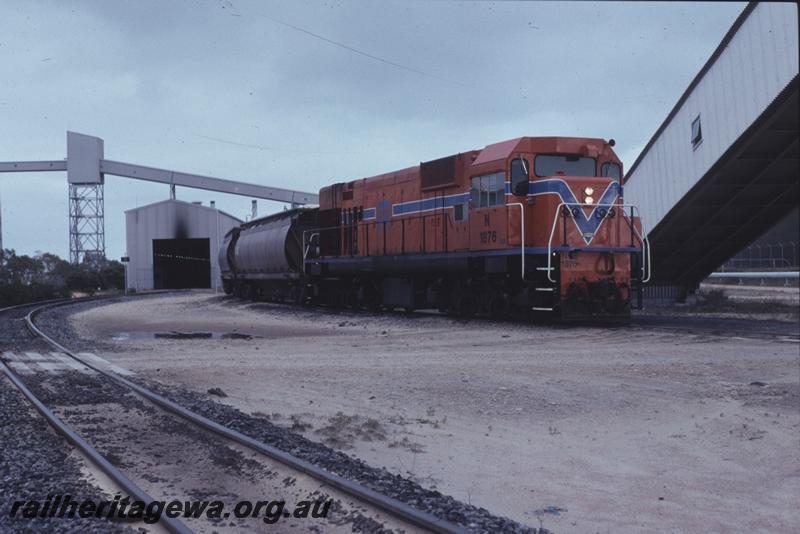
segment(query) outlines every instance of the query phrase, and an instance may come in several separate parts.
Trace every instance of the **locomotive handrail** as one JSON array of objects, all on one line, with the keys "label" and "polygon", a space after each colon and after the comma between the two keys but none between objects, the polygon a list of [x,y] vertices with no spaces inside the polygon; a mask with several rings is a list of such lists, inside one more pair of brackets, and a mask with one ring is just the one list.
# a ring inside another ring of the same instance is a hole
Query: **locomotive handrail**
[{"label": "locomotive handrail", "polygon": [[[405,221],[423,220],[434,218],[441,218],[443,223],[442,227],[443,241],[443,252],[448,252],[447,242],[448,234],[448,228],[455,226],[449,212],[445,209],[438,209],[431,213],[423,213],[399,216],[399,217],[382,221],[374,220],[365,220],[355,221],[334,226],[316,228],[303,231],[302,238],[303,260],[303,272],[305,275],[305,264],[309,257],[312,241],[316,237],[318,240],[321,233],[327,231],[337,231],[358,229],[362,225],[366,228],[372,226],[377,229],[378,225],[395,224],[405,224]],[[368,241],[367,242],[365,252],[369,257]],[[403,237],[402,248],[405,252],[405,242]]]},{"label": "locomotive handrail", "polygon": [[[644,230],[644,223],[640,214],[639,215],[639,220],[642,227],[642,233],[640,235],[632,220],[630,224],[632,229],[643,244],[644,251],[645,255],[642,267],[642,278],[641,283],[647,283],[650,279],[652,270],[649,239],[648,239],[647,234]],[[639,212],[638,207],[634,206],[638,214]],[[646,268],[646,276],[645,273],[645,266]]]},{"label": "locomotive handrail", "polygon": [[506,206],[519,206],[520,210],[521,232],[521,279],[525,282],[525,247],[526,243],[525,238],[525,228],[524,205],[521,203],[507,203]]},{"label": "locomotive handrail", "polygon": [[[302,268],[304,276],[306,273],[306,261],[310,247],[311,247],[311,243],[315,236],[319,239],[319,231],[311,230],[304,230],[302,235],[303,259],[303,266]],[[309,232],[313,232],[308,240],[308,245],[306,245],[306,234]]]},{"label": "locomotive handrail", "polygon": [[[421,245],[422,249],[420,252],[427,253],[427,248],[425,238],[427,234],[425,230],[425,221],[429,219],[441,219],[443,223],[442,226],[442,252],[448,253],[448,229],[455,226],[449,212],[446,208],[438,208],[428,213],[406,214],[400,215],[396,218],[391,218],[387,220],[383,221],[372,220],[368,221],[362,221],[367,229],[372,223],[377,230],[379,224],[382,224],[384,228],[387,223],[390,225],[399,223],[402,229],[401,246],[401,254],[406,254],[405,229],[406,222],[413,221],[422,221],[423,227],[422,237],[423,236]],[[365,253],[369,256],[368,248]],[[357,226],[358,222],[353,224]]]},{"label": "locomotive handrail", "polygon": [[[565,220],[564,223],[566,229],[566,219],[564,208],[570,208],[575,206],[596,208],[603,207],[608,209],[617,208],[621,208],[621,217],[625,217],[624,208],[631,208],[630,226],[633,235],[635,234],[642,246],[642,251],[644,254],[641,269],[642,283],[649,282],[651,275],[651,261],[649,241],[644,230],[644,225],[637,205],[629,204],[593,204],[573,202],[560,202],[554,214],[551,230],[548,242],[547,263],[547,267],[546,271],[548,280],[553,283],[557,282],[550,276],[553,269],[552,264],[552,243],[559,215],[564,215]],[[638,215],[642,229],[641,235],[636,228],[633,220],[634,214],[634,209]],[[604,218],[608,217],[607,213]]]}]

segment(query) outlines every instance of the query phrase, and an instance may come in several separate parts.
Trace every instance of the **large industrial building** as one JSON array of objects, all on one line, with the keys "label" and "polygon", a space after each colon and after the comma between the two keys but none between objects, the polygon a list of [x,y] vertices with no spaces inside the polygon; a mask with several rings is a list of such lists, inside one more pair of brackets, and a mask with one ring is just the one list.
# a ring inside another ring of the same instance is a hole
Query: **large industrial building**
[{"label": "large industrial building", "polygon": [[126,211],[126,240],[128,261],[126,279],[127,288],[138,291],[156,289],[203,288],[219,289],[221,283],[217,254],[226,233],[234,227],[240,225],[242,221],[215,208],[176,200],[166,200]]},{"label": "large industrial building", "polygon": [[624,183],[625,200],[639,206],[648,230],[652,249],[653,285],[665,284],[689,290],[727,260],[797,208],[800,195],[798,129],[798,9],[796,3],[749,3],[628,171]]}]

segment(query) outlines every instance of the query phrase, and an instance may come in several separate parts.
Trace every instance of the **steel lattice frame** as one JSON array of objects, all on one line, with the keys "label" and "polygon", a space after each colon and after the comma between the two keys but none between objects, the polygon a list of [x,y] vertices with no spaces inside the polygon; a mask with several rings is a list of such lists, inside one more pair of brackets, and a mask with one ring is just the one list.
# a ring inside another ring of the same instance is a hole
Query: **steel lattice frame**
[{"label": "steel lattice frame", "polygon": [[69,191],[70,263],[76,264],[86,262],[95,264],[105,258],[104,217],[104,193],[103,184],[69,184]]},{"label": "steel lattice frame", "polygon": [[103,187],[104,175],[112,175],[170,185],[172,199],[176,185],[186,187],[288,203],[292,205],[318,204],[319,200],[316,194],[249,183],[107,160],[103,156],[103,139],[67,131],[67,159],[56,160],[0,162],[0,173],[67,171],[69,187],[69,215],[70,261],[75,264],[88,261],[95,266],[105,258]]}]

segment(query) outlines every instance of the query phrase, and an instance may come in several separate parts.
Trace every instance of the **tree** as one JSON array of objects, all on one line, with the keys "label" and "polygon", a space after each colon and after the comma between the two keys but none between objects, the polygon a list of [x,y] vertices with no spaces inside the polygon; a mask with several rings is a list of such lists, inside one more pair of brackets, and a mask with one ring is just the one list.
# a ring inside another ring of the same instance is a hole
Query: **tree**
[{"label": "tree", "polygon": [[46,253],[35,256],[17,255],[13,249],[0,250],[0,307],[46,299],[70,296],[74,292],[94,294],[98,290],[114,289],[119,290],[124,287],[124,266],[119,262],[103,259],[78,265],[71,264],[54,254]]}]

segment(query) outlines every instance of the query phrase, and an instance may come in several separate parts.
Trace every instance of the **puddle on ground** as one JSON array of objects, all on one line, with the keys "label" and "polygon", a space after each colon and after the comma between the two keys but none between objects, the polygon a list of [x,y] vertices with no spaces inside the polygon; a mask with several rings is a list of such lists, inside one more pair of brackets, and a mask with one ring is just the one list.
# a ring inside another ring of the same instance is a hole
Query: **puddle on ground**
[{"label": "puddle on ground", "polygon": [[115,333],[110,337],[114,341],[125,341],[135,339],[169,339],[178,340],[201,339],[243,339],[247,340],[261,337],[249,334],[233,332],[179,332],[175,331],[165,332],[140,332],[119,332]]}]

